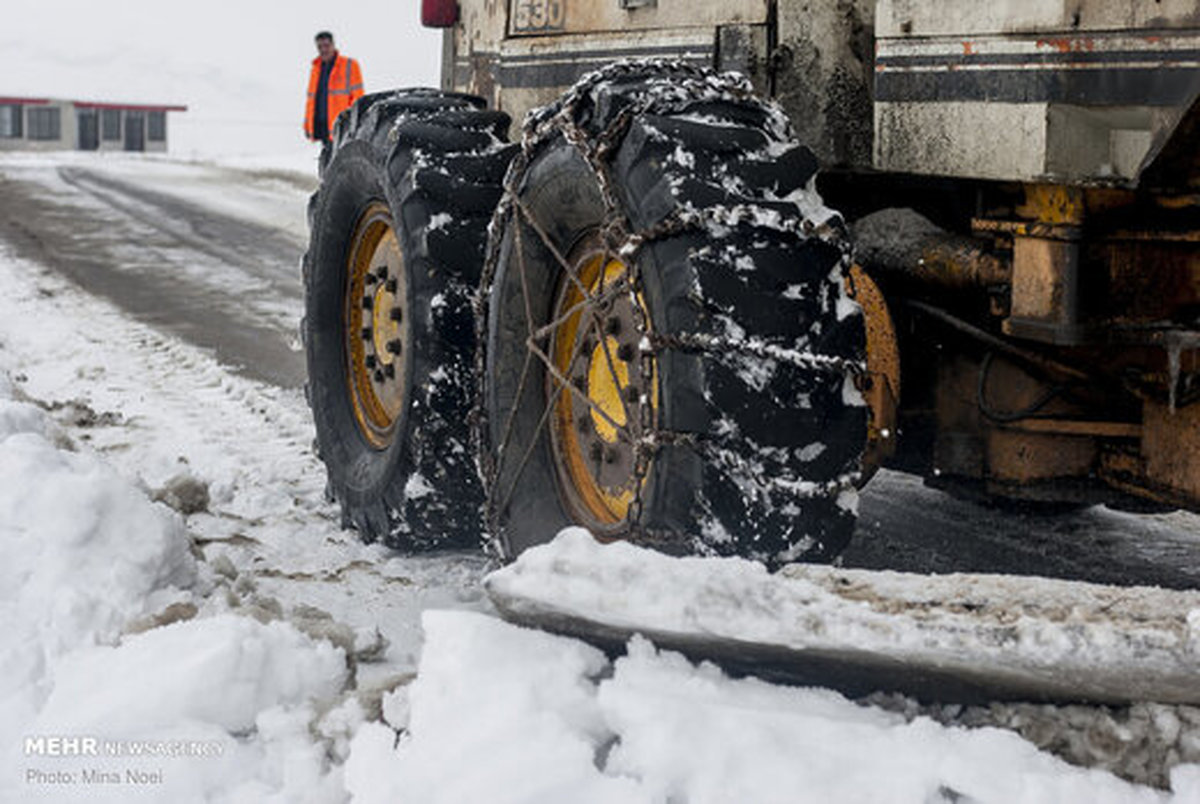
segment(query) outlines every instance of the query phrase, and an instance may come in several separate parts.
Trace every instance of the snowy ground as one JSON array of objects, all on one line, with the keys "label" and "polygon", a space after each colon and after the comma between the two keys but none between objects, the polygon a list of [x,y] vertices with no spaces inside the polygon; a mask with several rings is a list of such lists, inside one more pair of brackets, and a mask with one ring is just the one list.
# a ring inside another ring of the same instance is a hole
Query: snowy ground
[{"label": "snowy ground", "polygon": [[[37,239],[0,226],[0,560],[0,713],[0,800],[309,801],[711,802],[830,801],[1162,801],[1171,794],[1130,784],[1105,771],[1074,768],[1009,730],[963,728],[963,717],[895,700],[852,702],[829,690],[788,688],[728,677],[637,640],[615,661],[573,640],[522,630],[495,620],[480,584],[490,566],[474,554],[413,558],[358,544],[323,499],[323,473],[311,452],[312,428],[299,388],[249,372],[190,327],[137,312],[127,298],[96,285],[98,275],[154,281],[149,244],[185,299],[227,283],[283,283],[286,259],[258,271],[253,243],[213,249],[203,221],[228,234],[236,221],[303,249],[304,180],[267,171],[131,157],[84,163],[74,156],[0,160],[0,180],[24,189],[28,208],[97,226],[84,230],[26,217]],[[233,321],[254,321],[286,345],[301,306],[296,293],[266,299],[207,298]],[[1139,525],[1103,511],[1081,520],[1092,531],[1162,530],[1160,544],[1194,546],[1194,519]],[[1171,784],[1177,801],[1200,801],[1200,769],[1175,758]],[[903,529],[899,521],[867,500],[869,529]]]}]

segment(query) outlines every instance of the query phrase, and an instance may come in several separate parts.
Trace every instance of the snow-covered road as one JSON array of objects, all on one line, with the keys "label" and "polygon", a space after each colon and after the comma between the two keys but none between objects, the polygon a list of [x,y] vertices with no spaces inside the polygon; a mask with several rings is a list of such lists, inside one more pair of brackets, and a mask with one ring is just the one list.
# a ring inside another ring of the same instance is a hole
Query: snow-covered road
[{"label": "snow-covered road", "polygon": [[[1160,800],[1101,771],[1078,772],[1014,736],[986,737],[857,705],[826,691],[796,691],[733,681],[642,644],[613,668],[602,656],[567,640],[530,635],[477,616],[491,612],[480,584],[489,564],[475,553],[412,558],[358,543],[323,498],[323,469],[311,452],[312,427],[300,388],[304,364],[294,335],[302,304],[296,262],[305,244],[305,204],[312,185],[301,176],[150,158],[55,155],[0,158],[0,377],[0,596],[0,614],[28,623],[0,643],[0,739],[5,758],[0,800],[33,794],[77,800],[129,796],[127,787],[64,787],[29,781],[28,769],[87,770],[78,761],[29,755],[26,735],[54,734],[185,740],[226,745],[221,764],[175,758],[149,800],[339,800],[468,801],[481,789],[494,801],[528,801],[1061,800]],[[996,514],[923,488],[908,476],[883,473],[867,492],[851,564],[929,570],[1029,571],[1113,582],[1200,587],[1200,527],[1191,515],[1138,517],[1097,509],[1062,518]],[[853,775],[853,758],[902,746],[905,768]],[[817,766],[804,763],[788,741],[805,731],[826,749]],[[1200,773],[1178,771],[1178,794],[1200,796]],[[467,610],[426,619],[435,651],[422,656],[422,611]],[[528,780],[554,766],[563,773],[541,786]],[[778,746],[776,751],[733,750],[733,732],[745,746]]]},{"label": "snow-covered road", "polygon": [[0,179],[0,237],[20,256],[49,265],[90,292],[110,300],[137,319],[190,343],[210,349],[223,364],[256,378],[287,387],[300,387],[305,372],[295,333],[303,302],[297,267],[307,240],[303,202],[316,183],[300,174],[278,171],[237,171],[206,164],[188,164],[159,159],[45,157],[7,156]]}]

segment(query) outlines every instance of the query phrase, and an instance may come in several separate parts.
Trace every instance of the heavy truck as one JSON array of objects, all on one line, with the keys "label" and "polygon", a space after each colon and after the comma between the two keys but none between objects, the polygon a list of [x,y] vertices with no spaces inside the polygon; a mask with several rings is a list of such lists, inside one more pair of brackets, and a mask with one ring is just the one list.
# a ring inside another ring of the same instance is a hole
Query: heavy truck
[{"label": "heavy truck", "polygon": [[836,556],[853,528],[854,491],[881,465],[910,471],[953,493],[1052,504],[1200,508],[1200,11],[1192,0],[829,0],[724,0],[424,0],[423,22],[445,28],[442,87],[371,94],[338,119],[310,210],[312,242],[306,258],[308,391],[331,493],[363,536],[412,547],[474,543],[483,527],[502,555],[513,556],[570,524],[679,551],[751,555],[771,562]]},{"label": "heavy truck", "polygon": [[[307,389],[329,488],[347,526],[402,550],[486,545],[510,565],[485,584],[506,618],[618,648],[630,634],[750,672],[828,683],[831,677],[944,698],[952,688],[1022,698],[1200,703],[1200,594],[1001,576],[928,576],[829,569],[853,533],[859,491],[882,466],[913,473],[946,492],[996,504],[1200,511],[1200,6],[1181,0],[422,0],[424,24],[444,28],[442,86],[368,94],[338,118],[309,207],[311,242],[305,258]],[[581,526],[612,550],[588,549],[568,527]],[[765,564],[774,574],[745,573],[741,558]]]}]

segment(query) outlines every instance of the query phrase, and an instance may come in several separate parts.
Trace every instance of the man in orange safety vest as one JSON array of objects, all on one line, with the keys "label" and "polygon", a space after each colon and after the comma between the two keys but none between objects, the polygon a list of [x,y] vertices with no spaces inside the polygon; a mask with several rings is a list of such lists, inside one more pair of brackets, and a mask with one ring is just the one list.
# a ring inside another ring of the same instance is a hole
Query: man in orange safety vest
[{"label": "man in orange safety vest", "polygon": [[334,46],[332,33],[322,30],[314,36],[319,57],[313,59],[308,87],[304,128],[307,139],[324,143],[329,142],[334,123],[341,112],[351,107],[364,93],[361,72],[357,60],[341,55]]}]

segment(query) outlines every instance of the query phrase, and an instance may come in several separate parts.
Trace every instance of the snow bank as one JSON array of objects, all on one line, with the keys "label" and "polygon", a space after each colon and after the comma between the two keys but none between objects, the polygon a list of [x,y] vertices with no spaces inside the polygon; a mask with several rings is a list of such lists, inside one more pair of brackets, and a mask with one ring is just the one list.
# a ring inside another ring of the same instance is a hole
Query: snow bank
[{"label": "snow bank", "polygon": [[63,654],[78,647],[115,642],[126,622],[155,611],[180,596],[179,590],[193,583],[195,566],[181,521],[165,507],[152,504],[138,488],[118,477],[95,457],[63,451],[47,440],[54,428],[41,411],[30,404],[3,397],[0,401],[0,620],[6,624],[0,633],[0,724],[12,723],[14,711],[39,705],[48,688],[48,668]]},{"label": "snow bank", "polygon": [[418,677],[409,690],[410,736],[402,739],[399,752],[392,752],[396,734],[382,724],[365,726],[351,744],[351,753],[345,768],[345,783],[355,802],[477,802],[537,804],[649,801],[630,780],[605,776],[596,770],[593,757],[609,736],[596,702],[594,678],[608,666],[602,653],[582,643],[513,627],[483,615],[428,611],[422,617],[426,638]]},{"label": "snow bank", "polygon": [[[344,654],[327,642],[314,642],[283,621],[266,624],[241,616],[224,615],[157,628],[125,639],[118,647],[103,646],[80,650],[63,658],[55,669],[54,690],[24,735],[96,736],[101,746],[118,746],[115,756],[105,750],[80,762],[40,760],[36,765],[76,774],[76,785],[91,788],[118,801],[133,795],[130,783],[88,784],[83,773],[124,779],[127,770],[161,775],[150,787],[153,800],[336,801],[343,799],[339,775],[330,773],[324,745],[316,740],[311,727],[318,715],[310,702],[334,700],[344,687],[347,673]],[[55,793],[25,779],[25,792]]]},{"label": "snow bank", "polygon": [[[12,384],[0,374],[0,623],[0,765],[0,800],[127,800],[135,794],[148,800],[337,801],[344,798],[339,773],[331,770],[324,743],[314,739],[312,725],[319,720],[317,708],[338,699],[349,676],[344,653],[329,643],[314,641],[286,622],[266,623],[226,614],[150,628],[167,610],[191,617],[203,602],[193,592],[198,570],[182,520],[93,455],[64,450],[65,437],[37,406],[12,399]],[[85,741],[91,750],[56,756],[44,741],[56,737]]]},{"label": "snow bank", "polygon": [[681,800],[696,804],[725,802],[864,801],[895,802],[962,801],[994,802],[1157,801],[1157,793],[1137,789],[1102,773],[1071,768],[1008,732],[990,729],[972,731],[943,727],[930,720],[906,721],[879,710],[857,706],[831,691],[774,686],[754,679],[730,680],[712,665],[693,666],[678,654],[660,653],[646,640],[634,638],[627,656],[617,661],[613,679],[601,685],[598,702],[621,741],[610,755],[606,771],[637,777],[656,801]]},{"label": "snow bank", "polygon": [[301,704],[311,697],[330,699],[340,694],[346,675],[345,655],[327,641],[315,643],[289,624],[277,621],[265,625],[247,617],[224,615],[157,628],[125,639],[119,647],[102,646],[73,652],[56,666],[54,689],[37,719],[37,732],[60,733],[74,729],[91,733],[102,731],[113,736],[144,737],[147,730],[167,729],[194,722],[214,725],[233,735],[251,732],[259,713],[273,706]]},{"label": "snow bank", "polygon": [[362,727],[352,744],[344,778],[355,802],[419,801],[426,804],[479,801],[548,804],[563,802],[682,802],[712,804],[812,801],[883,802],[973,801],[978,802],[1163,802],[1161,793],[1129,785],[1104,772],[1072,768],[1005,730],[946,728],[924,717],[909,723],[903,717],[853,703],[830,691],[775,686],[753,679],[733,680],[712,665],[694,665],[675,653],[661,652],[642,637],[631,640],[627,654],[610,665],[599,652],[579,642],[529,631],[474,613],[426,612],[426,643],[419,676],[408,692],[409,720],[400,737],[379,723]]}]

